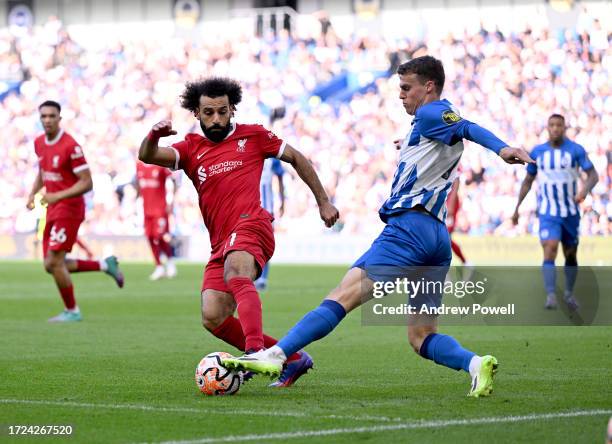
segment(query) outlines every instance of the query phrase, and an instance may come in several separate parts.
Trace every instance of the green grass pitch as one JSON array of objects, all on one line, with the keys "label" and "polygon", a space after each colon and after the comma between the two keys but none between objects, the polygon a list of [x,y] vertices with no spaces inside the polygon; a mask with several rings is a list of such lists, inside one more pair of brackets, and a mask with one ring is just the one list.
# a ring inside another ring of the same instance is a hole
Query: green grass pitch
[{"label": "green grass pitch", "polygon": [[[177,280],[149,283],[150,264],[125,264],[126,287],[119,291],[110,278],[97,272],[74,275],[76,294],[85,321],[68,325],[50,325],[45,320],[61,311],[60,300],[50,276],[45,275],[41,263],[0,261],[0,442],[32,442],[115,443],[166,442],[289,442],[293,443],[416,442],[579,442],[590,443],[603,442],[612,407],[612,327],[450,327],[444,330],[474,352],[495,354],[501,365],[492,398],[468,400],[469,376],[420,359],[410,348],[403,327],[362,327],[359,312],[351,313],[331,336],[308,347],[315,361],[315,369],[290,389],[268,389],[266,379],[257,378],[244,385],[235,397],[203,397],[194,383],[194,367],[205,354],[215,351],[238,352],[202,330],[199,311],[200,265],[180,265]],[[282,335],[336,285],[345,270],[341,267],[272,266],[270,290],[263,294],[265,332],[277,336]],[[12,437],[7,434],[9,425],[73,425],[73,437]]]}]

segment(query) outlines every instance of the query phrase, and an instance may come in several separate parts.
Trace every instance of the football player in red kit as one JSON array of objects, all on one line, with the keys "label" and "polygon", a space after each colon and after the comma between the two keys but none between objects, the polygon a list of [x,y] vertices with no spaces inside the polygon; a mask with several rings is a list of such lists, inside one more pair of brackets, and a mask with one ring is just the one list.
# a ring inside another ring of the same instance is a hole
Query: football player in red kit
[{"label": "football player in red kit", "polygon": [[[275,247],[272,225],[273,217],[261,207],[259,186],[264,160],[273,156],[289,163],[314,194],[321,217],[327,227],[333,226],[339,216],[338,211],[331,203],[313,167],[302,154],[262,126],[234,123],[232,117],[242,97],[241,85],[229,78],[210,78],[188,83],[181,97],[183,107],[192,112],[202,128],[203,134],[188,133],[184,140],[169,147],[158,147],[159,138],[176,134],[170,121],[163,121],[154,125],[140,146],[139,159],[144,162],[184,171],[191,180],[199,195],[199,203],[204,222],[209,232],[212,249],[209,261],[205,269],[201,295],[202,324],[214,335],[239,349],[248,353],[271,347],[277,340],[263,334],[261,301],[253,282],[271,257]],[[300,351],[289,358],[284,372],[274,386],[290,386],[314,364],[306,352]],[[239,317],[233,317],[236,310]]]},{"label": "football player in red kit", "polygon": [[60,128],[60,118],[61,107],[59,103],[52,101],[46,101],[39,106],[40,117],[44,130],[44,134],[36,138],[34,144],[39,163],[39,170],[26,204],[29,209],[34,209],[35,194],[44,187],[45,191],[41,203],[47,205],[46,223],[43,235],[43,250],[45,270],[53,276],[65,306],[65,311],[48,320],[52,322],[66,322],[83,320],[76,302],[70,273],[92,271],[103,271],[113,277],[119,287],[123,287],[124,279],[118,265],[117,257],[112,256],[102,260],[75,260],[66,258],[66,253],[70,252],[77,239],[78,229],[85,217],[85,203],[83,195],[92,189],[92,178],[82,148],[71,136]]},{"label": "football player in red kit", "polygon": [[173,250],[168,241],[170,236],[168,219],[171,212],[171,206],[167,203],[166,194],[166,180],[172,176],[168,168],[137,162],[137,192],[142,196],[145,234],[148,240],[156,263],[156,267],[150,276],[150,280],[157,280],[165,277],[172,278],[176,276],[177,272],[173,259]]}]

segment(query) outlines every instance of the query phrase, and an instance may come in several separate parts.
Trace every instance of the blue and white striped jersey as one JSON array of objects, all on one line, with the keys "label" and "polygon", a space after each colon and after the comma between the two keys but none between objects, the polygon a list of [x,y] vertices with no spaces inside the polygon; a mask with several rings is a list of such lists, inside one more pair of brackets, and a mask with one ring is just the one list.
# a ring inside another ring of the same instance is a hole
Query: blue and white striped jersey
[{"label": "blue and white striped jersey", "polygon": [[565,138],[560,147],[554,148],[548,142],[535,147],[530,154],[532,158],[536,160],[536,164],[528,164],[527,173],[538,177],[538,194],[537,199],[538,215],[542,217],[566,217],[579,215],[579,209],[574,200],[577,193],[577,186],[579,178],[579,167],[586,171],[592,169],[593,165],[589,159],[585,149],[580,145]]},{"label": "blue and white striped jersey", "polygon": [[407,210],[419,204],[423,206],[437,219],[444,222],[446,215],[446,197],[457,174],[457,168],[464,148],[463,138],[472,140],[496,152],[507,145],[488,131],[471,122],[464,119],[450,102],[445,99],[428,103],[418,108],[412,123],[412,128],[402,143],[400,153],[400,161],[393,180],[391,194],[378,213],[385,223],[390,216]]},{"label": "blue and white striped jersey", "polygon": [[260,184],[260,198],[262,207],[271,214],[273,214],[274,208],[274,200],[272,182],[274,176],[282,176],[284,173],[284,169],[280,160],[276,158],[269,158],[264,161]]}]

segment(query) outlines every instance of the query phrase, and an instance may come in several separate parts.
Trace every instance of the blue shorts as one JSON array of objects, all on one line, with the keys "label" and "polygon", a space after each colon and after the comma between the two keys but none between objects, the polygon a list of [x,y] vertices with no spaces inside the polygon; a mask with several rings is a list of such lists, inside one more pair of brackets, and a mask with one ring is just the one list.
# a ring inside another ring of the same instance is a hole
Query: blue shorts
[{"label": "blue shorts", "polygon": [[559,217],[550,217],[540,216],[539,236],[541,241],[552,240],[556,240],[567,246],[576,246],[579,242],[579,232],[580,216],[576,215],[563,218]]},{"label": "blue shorts", "polygon": [[[430,215],[414,211],[408,211],[389,218],[386,226],[382,232],[375,240],[369,250],[356,261],[353,266],[364,270],[369,278],[375,282],[387,282],[402,279],[436,281],[443,283],[452,257],[449,234],[444,224]],[[431,306],[438,305],[442,294],[429,294],[420,304],[425,304]]]}]

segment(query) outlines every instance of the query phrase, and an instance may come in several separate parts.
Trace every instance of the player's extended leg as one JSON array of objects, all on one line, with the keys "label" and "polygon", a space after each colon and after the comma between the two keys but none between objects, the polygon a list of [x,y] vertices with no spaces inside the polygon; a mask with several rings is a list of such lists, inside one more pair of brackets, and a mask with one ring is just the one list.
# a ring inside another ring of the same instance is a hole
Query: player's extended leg
[{"label": "player's extended leg", "polygon": [[574,288],[578,272],[577,253],[577,245],[573,244],[569,245],[564,243],[562,244],[565,260],[564,272],[565,278],[565,287],[564,298],[567,305],[570,310],[574,311],[578,309],[579,305],[574,296]]},{"label": "player's extended leg", "polygon": [[44,262],[45,270],[53,276],[65,306],[65,310],[58,315],[49,319],[49,322],[63,322],[80,321],[82,318],[74,296],[74,289],[65,260],[66,251],[60,250],[48,250]]},{"label": "player's extended leg", "polygon": [[547,297],[546,298],[545,308],[550,309],[555,309],[557,306],[557,302],[555,290],[556,286],[556,277],[555,260],[557,255],[559,242],[557,239],[550,239],[541,241],[544,257],[542,268],[542,272],[544,281],[544,285]]},{"label": "player's extended leg", "polygon": [[[233,316],[236,307],[236,303],[233,296],[229,293],[211,289],[207,289],[202,292],[201,303],[202,323],[205,328],[218,338],[244,352],[246,345],[246,339],[239,320]],[[287,360],[288,365],[294,363],[303,367],[310,362],[308,368],[312,368],[312,359],[304,352],[297,352],[290,356]],[[277,386],[285,386],[292,385],[305,371],[298,376],[293,373],[291,381],[280,380],[274,383]],[[263,334],[264,347],[269,348],[273,346],[277,343],[276,339],[270,336]]]},{"label": "player's extended leg", "polygon": [[147,237],[154,259],[156,266],[153,272],[149,277],[149,279],[154,281],[163,278],[165,275],[165,269],[161,262],[161,253],[159,244],[159,240],[156,236],[149,235]]},{"label": "player's extended leg", "polygon": [[66,268],[70,273],[74,273],[98,271],[102,271],[112,277],[115,281],[119,288],[122,288],[124,284],[124,278],[123,274],[119,268],[119,264],[118,259],[114,256],[110,256],[100,260],[83,260],[65,259]]},{"label": "player's extended leg", "polygon": [[[211,289],[207,289],[202,292],[201,303],[202,325],[216,337],[244,352],[245,351],[246,339],[239,320],[233,316],[236,307],[236,303],[233,296],[229,293]],[[277,343],[276,339],[264,334],[264,347],[269,348]],[[299,358],[298,353],[294,358]]]},{"label": "player's extended leg", "polygon": [[460,246],[451,238],[451,247],[453,252],[460,260],[462,264],[466,264],[467,261],[464,255]]},{"label": "player's extended leg", "polygon": [[170,236],[169,231],[165,231],[161,233],[158,239],[158,244],[159,250],[161,255],[165,256],[165,260],[164,267],[165,277],[169,278],[173,278],[177,276],[177,270],[176,265],[173,258],[173,249],[169,242]]},{"label": "player's extended leg", "polygon": [[328,335],[350,311],[359,306],[371,295],[373,283],[361,268],[351,268],[341,282],[318,307],[308,313],[273,347],[261,352],[238,358],[223,360],[224,365],[231,368],[251,371],[275,377],[279,376],[286,358],[311,343]]},{"label": "player's extended leg", "polygon": [[253,281],[257,276],[258,272],[255,258],[249,252],[236,250],[228,253],[224,262],[224,280],[231,292],[235,300],[240,323],[242,327],[246,340],[245,348],[247,353],[262,350],[264,346],[263,333],[262,310],[261,302]]},{"label": "player's extended leg", "polygon": [[431,360],[438,364],[456,370],[463,370],[469,373],[472,379],[472,386],[467,396],[476,397],[489,396],[492,392],[494,375],[497,371],[498,363],[495,357],[489,355],[481,357],[469,350],[462,347],[458,341],[451,336],[437,333],[437,321],[435,317],[426,315],[410,315],[408,326],[408,339],[415,352],[424,358]]}]

